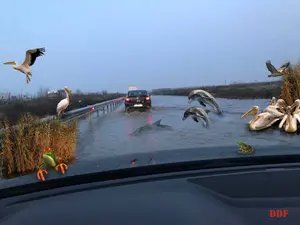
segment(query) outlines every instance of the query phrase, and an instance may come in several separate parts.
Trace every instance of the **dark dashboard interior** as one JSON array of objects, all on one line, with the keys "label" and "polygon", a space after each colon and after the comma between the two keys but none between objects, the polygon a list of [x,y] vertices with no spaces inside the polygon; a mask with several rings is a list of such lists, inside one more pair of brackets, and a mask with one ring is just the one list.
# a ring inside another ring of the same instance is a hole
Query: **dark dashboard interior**
[{"label": "dark dashboard interior", "polygon": [[[223,225],[295,224],[300,225],[300,163],[289,164],[256,165],[252,166],[240,166],[229,168],[218,168],[156,174],[83,184],[33,192],[28,194],[11,197],[3,197],[3,192],[0,200],[0,225],[7,225],[42,225],[64,224],[81,225],[156,225],[160,224],[165,225]],[[270,210],[285,211],[287,215],[270,214]]]}]

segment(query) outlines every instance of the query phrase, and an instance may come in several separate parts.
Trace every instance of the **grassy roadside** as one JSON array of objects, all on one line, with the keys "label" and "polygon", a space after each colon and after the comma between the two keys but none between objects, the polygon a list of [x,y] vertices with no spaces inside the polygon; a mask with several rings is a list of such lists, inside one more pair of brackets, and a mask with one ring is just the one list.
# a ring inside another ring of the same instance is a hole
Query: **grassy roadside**
[{"label": "grassy roadside", "polygon": [[[72,161],[76,158],[75,152],[76,148],[77,130],[77,122],[75,121],[65,124],[58,120],[39,122],[39,118],[49,115],[55,115],[57,103],[63,98],[47,98],[43,97],[30,101],[18,101],[4,105],[0,105],[0,112],[2,115],[2,127],[5,131],[0,134],[0,177],[8,178],[21,175],[37,172],[42,162],[42,156],[46,148],[51,148],[54,155],[61,158],[65,164]],[[102,95],[98,94],[82,95],[71,95],[71,104],[68,108],[68,111],[79,108],[124,96],[124,94],[108,94]],[[13,125],[18,125],[17,130]]]},{"label": "grassy roadside", "polygon": [[0,177],[11,177],[19,175],[23,175],[37,171],[42,163],[42,157],[44,150],[50,147],[55,155],[61,157],[65,163],[67,163],[75,158],[75,153],[77,133],[77,123],[76,121],[66,124],[64,124],[57,120],[55,120],[39,123],[39,117],[24,115],[18,122],[18,129],[16,129],[7,122],[4,123],[5,131],[1,134],[0,159]]},{"label": "grassy roadside", "polygon": [[[25,114],[29,114],[33,116],[44,117],[50,115],[56,115],[56,109],[58,102],[63,98],[52,98],[42,97],[29,101],[15,101],[4,105],[0,105],[0,121],[8,120],[10,124],[16,124],[19,119]],[[99,94],[79,95],[75,94],[71,96],[71,103],[67,109],[66,112],[71,110],[106,101],[120,97],[124,96],[124,94],[116,93],[107,94],[103,95]],[[1,123],[0,128],[3,127],[3,123]]]}]

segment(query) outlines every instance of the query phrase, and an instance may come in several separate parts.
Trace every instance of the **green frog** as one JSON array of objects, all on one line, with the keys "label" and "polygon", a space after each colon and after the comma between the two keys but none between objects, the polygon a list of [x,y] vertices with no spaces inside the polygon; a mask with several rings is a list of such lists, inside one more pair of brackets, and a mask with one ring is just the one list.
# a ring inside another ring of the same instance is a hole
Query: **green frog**
[{"label": "green frog", "polygon": [[68,166],[64,163],[62,162],[62,158],[56,156],[52,153],[51,148],[47,148],[44,152],[43,156],[42,157],[43,159],[39,167],[39,169],[37,173],[37,178],[40,180],[45,181],[45,179],[44,174],[48,174],[47,169],[50,167],[55,168],[55,169],[58,173],[59,169],[63,175],[68,168]]},{"label": "green frog", "polygon": [[244,143],[245,142],[237,142],[237,144],[240,148],[238,152],[241,154],[252,154],[254,151],[253,147],[249,145]]}]

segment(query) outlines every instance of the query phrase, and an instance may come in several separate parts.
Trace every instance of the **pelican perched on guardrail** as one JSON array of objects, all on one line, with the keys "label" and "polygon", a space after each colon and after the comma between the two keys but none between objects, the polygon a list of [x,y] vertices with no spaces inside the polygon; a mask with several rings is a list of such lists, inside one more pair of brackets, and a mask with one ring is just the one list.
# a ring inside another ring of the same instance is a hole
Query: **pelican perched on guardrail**
[{"label": "pelican perched on guardrail", "polygon": [[66,98],[61,100],[58,104],[57,107],[57,111],[58,117],[66,110],[70,103],[70,97],[71,91],[65,86],[64,90],[66,94]]},{"label": "pelican perched on guardrail", "polygon": [[3,64],[9,65],[13,65],[13,68],[25,74],[26,76],[26,83],[28,84],[31,80],[32,79],[28,76],[32,76],[32,74],[30,68],[35,62],[37,57],[44,55],[45,49],[46,48],[37,48],[35,49],[31,49],[26,51],[26,56],[24,61],[21,65],[17,65],[17,62],[15,61],[6,62]]}]

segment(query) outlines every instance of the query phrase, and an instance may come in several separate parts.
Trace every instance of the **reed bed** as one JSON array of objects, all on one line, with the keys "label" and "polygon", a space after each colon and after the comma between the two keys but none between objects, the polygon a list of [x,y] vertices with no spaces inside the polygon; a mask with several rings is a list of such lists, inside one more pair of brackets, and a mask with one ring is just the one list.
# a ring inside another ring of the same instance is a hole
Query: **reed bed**
[{"label": "reed bed", "polygon": [[62,157],[63,161],[68,162],[75,159],[75,154],[77,131],[77,122],[75,121],[65,124],[57,120],[43,122],[39,122],[39,117],[28,115],[24,115],[17,123],[18,127],[17,129],[7,121],[4,122],[4,129],[5,129],[0,138],[1,145],[0,154],[0,168],[2,177],[12,177],[18,175],[23,175],[37,171],[41,162],[43,153],[46,148],[50,147],[55,155]]},{"label": "reed bed", "polygon": [[284,73],[283,79],[282,90],[281,88],[280,98],[284,99],[285,101],[288,105],[292,105],[293,103],[296,99],[300,99],[300,65],[298,62],[298,64],[290,66]]}]

